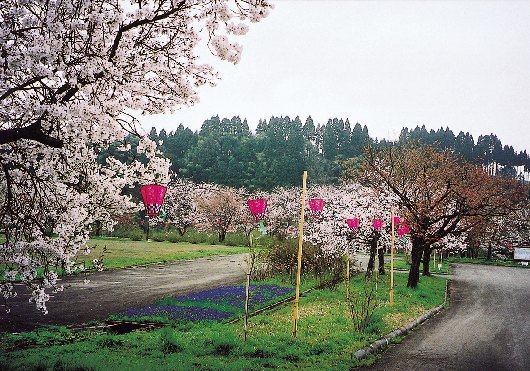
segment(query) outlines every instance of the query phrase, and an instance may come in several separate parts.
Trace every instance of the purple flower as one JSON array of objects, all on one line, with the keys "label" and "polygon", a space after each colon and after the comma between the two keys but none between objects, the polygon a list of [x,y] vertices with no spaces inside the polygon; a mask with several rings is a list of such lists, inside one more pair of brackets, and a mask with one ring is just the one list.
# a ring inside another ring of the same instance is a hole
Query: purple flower
[{"label": "purple flower", "polygon": [[[245,286],[223,286],[217,288],[177,297],[174,299],[178,302],[204,302],[222,305],[228,305],[240,309],[244,309],[245,291]],[[249,309],[252,310],[260,305],[274,300],[274,299],[288,295],[294,292],[294,289],[290,288],[273,285],[254,285],[249,287]]]},{"label": "purple flower", "polygon": [[[238,316],[244,308],[245,294],[245,286],[223,286],[217,288],[177,297],[169,301],[165,299],[159,304],[143,307],[130,309],[121,313],[122,317],[137,318],[149,316],[154,316],[166,318],[170,320],[177,320],[200,321],[204,320],[221,321]],[[254,285],[249,288],[249,310],[254,310],[267,304],[278,300],[293,293],[295,289],[273,285]],[[217,305],[220,309],[215,308]]]}]

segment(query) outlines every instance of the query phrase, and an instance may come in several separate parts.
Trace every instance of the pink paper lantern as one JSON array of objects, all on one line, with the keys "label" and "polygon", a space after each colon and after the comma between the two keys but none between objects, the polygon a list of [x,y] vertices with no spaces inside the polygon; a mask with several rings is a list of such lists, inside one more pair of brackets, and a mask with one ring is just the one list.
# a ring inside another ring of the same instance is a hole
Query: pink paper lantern
[{"label": "pink paper lantern", "polygon": [[251,213],[254,217],[256,222],[262,220],[264,216],[266,210],[267,204],[267,200],[265,199],[250,199],[246,201]]},{"label": "pink paper lantern", "polygon": [[375,230],[380,231],[381,231],[383,223],[383,220],[379,219],[374,219],[373,222],[373,226]]},{"label": "pink paper lantern", "polygon": [[409,228],[407,224],[403,224],[398,228],[397,232],[400,238],[401,237],[402,237],[409,232]]},{"label": "pink paper lantern", "polygon": [[349,228],[353,231],[357,230],[358,229],[360,224],[360,220],[357,218],[349,218],[351,219],[346,219],[346,222]]},{"label": "pink paper lantern", "polygon": [[309,200],[309,204],[310,208],[311,209],[314,216],[314,217],[318,218],[320,215],[323,209],[325,202],[323,199],[315,198],[317,199],[313,199]]},{"label": "pink paper lantern", "polygon": [[153,184],[142,186],[140,190],[142,196],[146,214],[148,216],[156,216],[160,211],[166,193],[167,187],[161,185]]}]

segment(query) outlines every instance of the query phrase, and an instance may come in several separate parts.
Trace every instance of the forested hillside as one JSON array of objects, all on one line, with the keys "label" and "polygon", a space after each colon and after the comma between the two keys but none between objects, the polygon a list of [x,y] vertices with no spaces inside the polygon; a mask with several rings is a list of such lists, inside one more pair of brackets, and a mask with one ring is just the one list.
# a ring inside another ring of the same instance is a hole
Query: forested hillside
[{"label": "forested hillside", "polygon": [[[370,138],[368,128],[357,123],[351,124],[349,120],[334,118],[323,124],[314,123],[310,115],[304,122],[298,117],[272,117],[268,120],[260,120],[254,134],[249,128],[248,122],[236,116],[230,119],[216,116],[204,121],[199,132],[194,132],[180,124],[175,131],[167,133],[163,128],[159,133],[155,128],[151,128],[150,137],[158,141],[160,150],[172,161],[172,171],[182,177],[190,178],[197,182],[209,182],[231,186],[270,190],[275,187],[299,185],[301,172],[306,168],[311,174],[311,182],[324,184],[336,182],[340,174],[340,161],[362,155],[362,148],[368,144],[386,146],[393,143],[383,139]],[[429,131],[423,126],[412,129],[402,128],[398,142],[416,141],[452,151],[462,156],[465,160],[478,164],[487,165],[492,173],[513,177],[528,177],[530,170],[530,160],[526,151],[516,152],[512,146],[502,144],[495,134],[482,135],[475,141],[471,134],[462,132],[455,134],[447,127]],[[106,154],[101,154],[100,161],[104,160]],[[130,139],[131,144],[134,150],[135,141]]]}]

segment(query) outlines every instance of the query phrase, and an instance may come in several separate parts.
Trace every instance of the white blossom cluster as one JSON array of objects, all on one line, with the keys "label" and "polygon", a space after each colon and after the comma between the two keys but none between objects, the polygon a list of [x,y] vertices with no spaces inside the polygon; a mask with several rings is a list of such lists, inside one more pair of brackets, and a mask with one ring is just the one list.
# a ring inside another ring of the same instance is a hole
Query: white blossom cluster
[{"label": "white blossom cluster", "polygon": [[[218,76],[211,66],[201,63],[195,50],[202,36],[219,57],[237,64],[242,47],[228,38],[246,33],[247,23],[259,21],[267,15],[271,6],[265,0],[139,0],[74,0],[70,1],[4,0],[0,6],[0,234],[0,293],[4,300],[15,295],[13,282],[20,279],[32,289],[32,301],[46,313],[47,289],[59,290],[52,266],[70,272],[76,269],[73,259],[87,240],[90,229],[97,222],[111,230],[116,216],[140,208],[122,191],[137,184],[167,183],[169,162],[159,156],[155,145],[141,130],[132,112],[161,113],[198,102],[197,88],[206,84],[214,85]],[[103,167],[95,161],[116,141],[124,143],[116,152],[108,155]],[[126,141],[132,135],[139,139],[137,153],[147,160],[126,153],[130,148]],[[37,277],[37,268],[43,268],[43,277]]]}]

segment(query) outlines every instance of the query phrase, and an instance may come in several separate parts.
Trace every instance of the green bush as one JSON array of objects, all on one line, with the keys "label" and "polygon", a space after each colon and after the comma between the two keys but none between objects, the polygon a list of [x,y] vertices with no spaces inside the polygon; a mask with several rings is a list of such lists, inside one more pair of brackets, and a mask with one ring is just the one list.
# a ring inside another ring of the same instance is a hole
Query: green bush
[{"label": "green bush", "polygon": [[166,239],[166,234],[163,232],[153,232],[150,236],[151,239],[157,242],[164,242]]},{"label": "green bush", "polygon": [[173,243],[177,243],[182,241],[183,239],[178,232],[170,232],[167,237],[167,240]]},{"label": "green bush", "polygon": [[[309,273],[320,280],[321,285],[325,284],[333,287],[341,281],[345,267],[345,263],[340,255],[332,256],[328,254],[323,254],[321,248],[312,244],[304,243],[302,253],[302,271]],[[277,241],[271,246],[267,250],[264,257],[262,266],[257,274],[260,277],[270,277],[287,274],[291,277],[291,281],[294,282],[297,269],[298,242],[295,238],[289,240]]]},{"label": "green bush", "polygon": [[130,231],[127,236],[130,239],[134,241],[140,241],[144,238],[144,234],[140,231],[136,230],[132,231]]},{"label": "green bush", "polygon": [[245,235],[240,233],[228,233],[226,237],[224,243],[225,245],[230,246],[246,246],[247,244],[247,239]]}]

